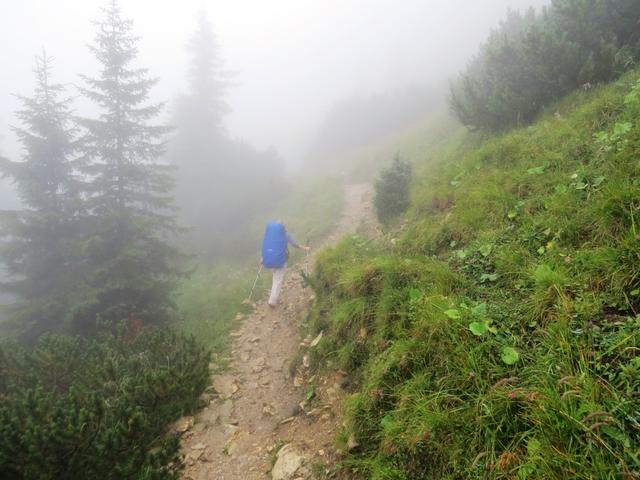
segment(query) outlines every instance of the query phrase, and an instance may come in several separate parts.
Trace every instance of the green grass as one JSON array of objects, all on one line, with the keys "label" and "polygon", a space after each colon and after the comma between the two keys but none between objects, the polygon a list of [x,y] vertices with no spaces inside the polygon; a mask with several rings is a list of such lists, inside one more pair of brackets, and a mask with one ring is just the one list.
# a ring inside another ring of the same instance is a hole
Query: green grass
[{"label": "green grass", "polygon": [[[247,265],[238,264],[234,266],[220,266],[216,268],[198,268],[181,286],[177,295],[177,300],[180,317],[177,327],[186,334],[191,334],[214,353],[219,358],[227,353],[229,334],[238,325],[234,318],[238,312],[249,312],[249,307],[242,303],[249,295],[256,272]],[[254,293],[254,299],[261,296],[265,285],[265,278],[262,278]]]},{"label": "green grass", "polygon": [[346,451],[346,440],[353,434],[360,446],[344,457],[344,472],[354,478],[415,480],[424,478],[613,479],[638,477],[640,470],[640,318],[640,179],[640,72],[635,72],[608,86],[569,96],[532,126],[495,137],[480,138],[454,130],[418,163],[411,210],[406,216],[406,227],[374,242],[351,236],[321,256],[313,282],[319,296],[309,321],[311,333],[325,332],[315,357],[327,367],[348,370],[354,391],[347,403],[347,426],[337,440]]}]

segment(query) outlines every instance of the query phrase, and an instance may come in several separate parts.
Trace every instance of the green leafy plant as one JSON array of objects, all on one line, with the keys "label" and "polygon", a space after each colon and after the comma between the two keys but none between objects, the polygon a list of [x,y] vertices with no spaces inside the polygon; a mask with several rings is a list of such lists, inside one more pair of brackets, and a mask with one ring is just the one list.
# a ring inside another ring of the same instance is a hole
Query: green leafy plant
[{"label": "green leafy plant", "polygon": [[474,320],[468,326],[469,330],[476,336],[480,337],[489,332],[493,334],[497,334],[497,329],[492,324],[492,320],[487,318],[487,304],[483,302],[478,304],[471,308],[466,307],[469,311],[471,316]]},{"label": "green leafy plant", "polygon": [[483,320],[471,322],[469,325],[469,329],[474,335],[478,336],[482,336],[486,333],[489,332],[493,333],[497,333],[497,329],[491,325],[491,321],[484,318]]},{"label": "green leafy plant", "polygon": [[513,365],[518,362],[520,357],[518,352],[512,347],[504,346],[501,352],[501,359],[505,364],[509,365]]},{"label": "green leafy plant", "polygon": [[544,173],[549,166],[549,162],[545,162],[544,164],[536,167],[529,168],[527,171],[528,174],[533,175],[539,175]]},{"label": "green leafy plant", "polygon": [[498,276],[498,274],[492,273],[490,274],[486,273],[482,273],[480,277],[480,281],[484,283],[485,282],[493,282],[497,280]]},{"label": "green leafy plant", "polygon": [[449,309],[442,312],[450,319],[456,320],[461,318],[461,314],[460,314],[459,310],[455,309]]}]

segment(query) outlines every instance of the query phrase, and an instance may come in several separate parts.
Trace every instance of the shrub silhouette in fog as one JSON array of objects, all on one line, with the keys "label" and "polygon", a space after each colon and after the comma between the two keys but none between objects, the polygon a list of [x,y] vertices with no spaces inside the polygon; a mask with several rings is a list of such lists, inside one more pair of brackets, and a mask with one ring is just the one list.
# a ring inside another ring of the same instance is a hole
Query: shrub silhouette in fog
[{"label": "shrub silhouette in fog", "polygon": [[410,204],[409,191],[412,174],[412,168],[410,163],[402,158],[398,155],[396,155],[391,166],[382,171],[375,183],[375,193],[374,204],[378,218],[382,224],[387,224],[400,214],[407,210]]}]

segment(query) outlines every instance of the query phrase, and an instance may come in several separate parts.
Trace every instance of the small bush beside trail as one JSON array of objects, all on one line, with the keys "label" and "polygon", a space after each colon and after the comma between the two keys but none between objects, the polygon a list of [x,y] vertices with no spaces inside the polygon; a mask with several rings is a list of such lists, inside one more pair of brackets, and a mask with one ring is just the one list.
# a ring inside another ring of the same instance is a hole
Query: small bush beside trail
[{"label": "small bush beside trail", "polygon": [[380,175],[375,184],[375,193],[374,204],[378,220],[383,224],[389,224],[393,219],[407,210],[410,205],[410,200],[409,191],[412,174],[412,168],[410,163],[402,158],[398,155],[396,155],[391,166],[383,170]]},{"label": "small bush beside trail", "polygon": [[129,479],[160,480],[177,478],[182,465],[177,437],[164,434],[168,423],[196,407],[198,398],[208,383],[209,354],[193,340],[167,330],[143,331],[136,335],[110,336],[96,340],[51,335],[42,337],[38,345],[31,351],[15,346],[0,347],[0,477],[7,480],[20,479]]}]

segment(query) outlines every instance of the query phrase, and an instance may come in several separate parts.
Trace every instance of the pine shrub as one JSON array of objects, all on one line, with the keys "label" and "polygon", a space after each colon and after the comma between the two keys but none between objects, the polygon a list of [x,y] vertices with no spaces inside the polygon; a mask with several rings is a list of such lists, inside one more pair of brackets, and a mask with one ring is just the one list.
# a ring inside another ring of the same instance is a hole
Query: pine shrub
[{"label": "pine shrub", "polygon": [[388,224],[396,217],[407,210],[410,204],[409,190],[412,174],[411,164],[398,155],[396,155],[391,166],[382,171],[375,184],[375,195],[374,204],[379,221],[384,224]]},{"label": "pine shrub", "polygon": [[98,341],[58,335],[44,335],[32,351],[16,346],[0,347],[0,478],[7,479],[147,479],[177,479],[182,463],[179,454],[179,438],[165,433],[166,424],[197,407],[197,399],[208,383],[209,354],[192,339],[165,329],[144,330],[134,337],[131,333],[105,336]]},{"label": "pine shrub", "polygon": [[532,8],[524,14],[510,11],[504,21],[494,30],[465,70],[451,86],[450,105],[459,120],[469,127],[487,132],[498,132],[531,122],[545,108],[561,97],[578,88],[588,89],[600,83],[610,81],[636,65],[640,59],[640,34],[637,27],[640,14],[640,3],[635,0],[555,0],[538,14]]}]

